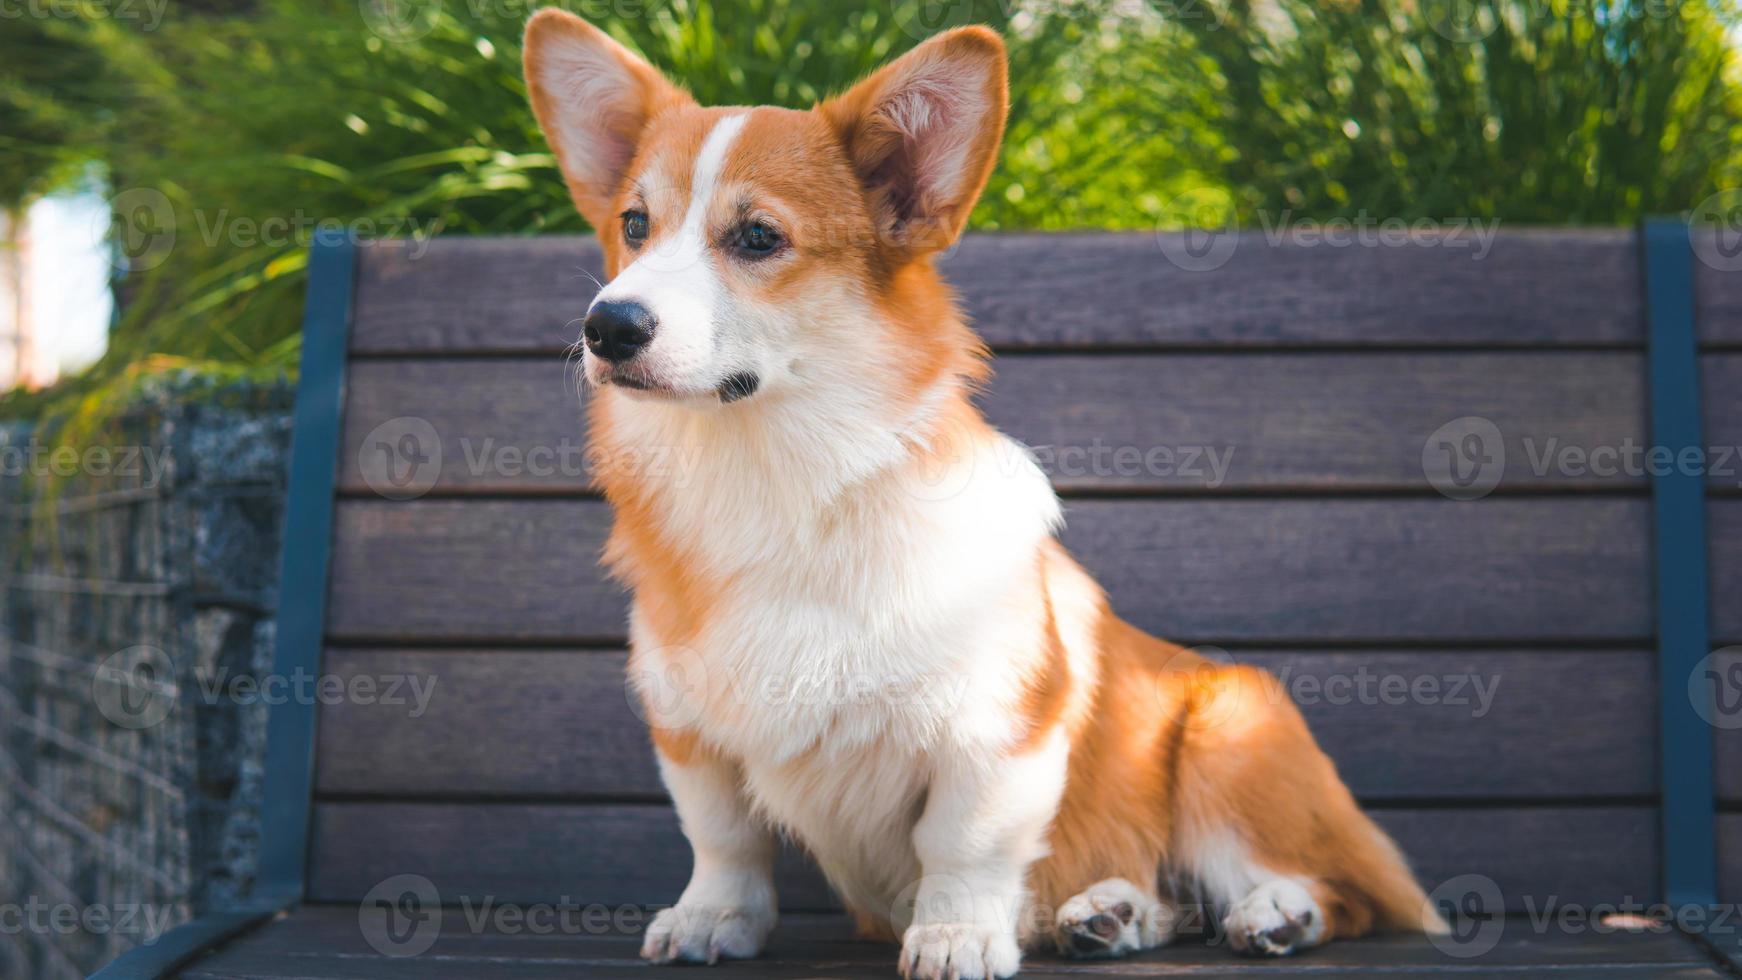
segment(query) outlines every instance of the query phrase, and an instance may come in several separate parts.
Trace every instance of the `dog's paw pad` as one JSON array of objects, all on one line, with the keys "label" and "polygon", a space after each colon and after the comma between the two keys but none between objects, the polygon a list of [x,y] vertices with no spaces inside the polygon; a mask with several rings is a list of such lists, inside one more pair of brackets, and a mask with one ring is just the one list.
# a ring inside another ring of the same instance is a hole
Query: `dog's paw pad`
[{"label": "dog's paw pad", "polygon": [[1238,953],[1253,956],[1284,956],[1318,944],[1324,935],[1324,918],[1316,902],[1304,886],[1290,879],[1276,879],[1265,883],[1232,907],[1221,922],[1230,947]]},{"label": "dog's paw pad", "polygon": [[1054,937],[1059,950],[1064,955],[1082,958],[1115,957],[1160,945],[1171,936],[1172,915],[1160,904],[1125,879],[1108,879],[1094,885],[1065,902],[1057,912]]}]

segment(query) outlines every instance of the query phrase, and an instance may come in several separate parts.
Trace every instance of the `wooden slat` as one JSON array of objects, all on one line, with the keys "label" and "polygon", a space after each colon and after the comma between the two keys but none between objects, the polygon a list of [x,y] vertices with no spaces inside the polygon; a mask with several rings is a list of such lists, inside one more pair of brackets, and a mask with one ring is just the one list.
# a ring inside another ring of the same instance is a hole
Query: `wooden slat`
[{"label": "wooden slat", "polygon": [[[1472,503],[1438,499],[1256,499],[1235,500],[1082,500],[1069,504],[1065,540],[1108,589],[1117,610],[1143,627],[1176,639],[1195,641],[1389,640],[1406,643],[1449,639],[1552,642],[1649,637],[1646,501],[1639,499],[1490,499]],[[606,504],[592,500],[490,500],[476,502],[346,500],[339,505],[331,633],[351,641],[413,642],[419,638],[559,642],[618,637],[624,632],[624,597],[603,578],[596,562],[608,519]],[[1718,535],[1718,582],[1742,582],[1742,537]],[[1737,501],[1715,503],[1716,527],[1736,526],[1742,513]]]},{"label": "wooden slat", "polygon": [[[1716,792],[1721,803],[1742,804],[1742,704],[1735,699],[1742,697],[1742,646],[1730,646],[1714,651],[1714,662],[1710,665],[1718,674],[1718,679],[1707,678],[1695,679],[1709,682],[1700,690],[1722,691],[1723,701],[1709,704],[1715,743]],[[1722,689],[1710,686],[1721,683]]]},{"label": "wooden slat", "polygon": [[[1648,651],[1421,651],[1324,652],[1320,651],[1241,651],[1233,659],[1264,667],[1281,677],[1353,791],[1367,799],[1453,798],[1646,797],[1656,793],[1652,656]],[[430,693],[427,712],[418,717],[413,703],[365,703],[353,698],[323,709],[317,791],[327,794],[510,796],[553,798],[664,796],[641,720],[625,692],[623,655],[583,651],[336,650],[329,651],[326,670],[352,684],[363,677],[381,691],[395,678],[412,677]]]},{"label": "wooden slat", "polygon": [[1707,507],[1711,573],[1712,616],[1713,620],[1712,635],[1718,645],[1742,644],[1742,501],[1721,499],[1709,501]]},{"label": "wooden slat", "polygon": [[[445,904],[492,895],[497,901],[555,901],[564,896],[587,902],[653,904],[672,902],[688,878],[690,855],[673,814],[664,806],[355,802],[317,805],[309,896],[313,901],[355,901],[383,880],[398,874],[420,874],[432,880]],[[1597,903],[1634,895],[1644,902],[1656,892],[1655,810],[1641,807],[1558,807],[1531,809],[1388,809],[1374,811],[1375,818],[1395,835],[1423,881],[1431,885],[1470,873],[1492,878],[1509,911],[1540,910],[1551,897],[1562,903]],[[813,870],[794,856],[778,873],[783,904],[796,908],[831,907],[832,901]]]},{"label": "wooden slat", "polygon": [[587,651],[413,651],[337,649],[328,652],[326,671],[341,678],[403,676],[420,678],[431,693],[428,713],[417,719],[406,706],[358,703],[354,698],[322,710],[318,777],[319,793],[518,795],[543,797],[664,795],[643,722],[633,709],[625,685],[624,655]]},{"label": "wooden slat", "polygon": [[[613,904],[671,904],[687,879],[691,854],[672,810],[663,804],[603,805],[332,802],[316,804],[308,898],[314,901],[357,901],[381,880],[400,874],[420,874],[433,881],[445,905],[492,896],[496,901],[526,902],[572,900]],[[777,873],[784,908],[833,909],[839,904],[807,859],[787,849]],[[541,743],[528,751],[544,751],[553,746]]]},{"label": "wooden slat", "polygon": [[[1713,254],[1712,249],[1717,240],[1712,229],[1703,227],[1693,233],[1702,238],[1695,250],[1696,260],[1693,264],[1696,301],[1696,320],[1703,343],[1734,347],[1742,344],[1742,264],[1717,253],[1715,262],[1705,261]],[[1727,251],[1733,251],[1734,232],[1727,234],[1729,241]]]},{"label": "wooden slat", "polygon": [[1729,964],[1736,975],[1742,975],[1742,812],[1732,811],[1719,813],[1717,820],[1717,852],[1718,866],[1717,897],[1724,919],[1713,921],[1701,934]]},{"label": "wooden slat", "polygon": [[[1347,247],[1271,244],[1262,230],[1244,233],[1226,263],[1210,271],[1192,271],[1168,259],[1179,237],[1144,234],[1014,234],[969,236],[941,263],[987,340],[999,347],[1066,346],[1370,345],[1485,346],[1638,345],[1642,343],[1636,245],[1631,230],[1504,231],[1487,254],[1441,242]],[[393,241],[366,247],[359,271],[354,348],[358,353],[560,351],[573,342],[600,269],[598,246],[589,238],[438,239],[419,246]]]},{"label": "wooden slat", "polygon": [[429,502],[401,503],[340,501],[334,553],[334,584],[329,631],[336,636],[396,641],[418,637],[451,638],[567,639],[618,638],[626,631],[626,606],[622,591],[605,578],[598,562],[608,528],[608,510],[602,502]]},{"label": "wooden slat", "polygon": [[[993,423],[1032,448],[1061,489],[1175,490],[1260,489],[1430,489],[1423,468],[1423,446],[1446,423],[1469,415],[1489,419],[1503,436],[1506,467],[1501,489],[1646,485],[1643,471],[1599,473],[1557,463],[1563,452],[1644,445],[1643,364],[1638,354],[1529,352],[1501,354],[1026,355],[1001,357],[985,406]],[[362,361],[354,365],[341,482],[351,492],[386,486],[387,466],[407,467],[398,447],[401,428],[388,423],[408,417],[424,420],[441,441],[440,477],[430,492],[579,492],[592,473],[584,448],[584,422],[572,369],[558,357],[523,359]],[[1731,412],[1714,431],[1742,430],[1735,399],[1714,399],[1714,406]],[[1715,386],[1742,372],[1741,357],[1717,363]],[[648,465],[684,466],[681,450],[648,461]]]},{"label": "wooden slat", "polygon": [[[1705,967],[1707,959],[1687,938],[1670,931],[1623,933],[1549,923],[1543,928],[1522,917],[1506,920],[1494,947],[1474,957],[1452,956],[1421,936],[1386,935],[1335,943],[1300,958],[1255,966],[1233,958],[1223,946],[1183,939],[1169,947],[1122,962],[1069,961],[1067,975],[1131,975],[1146,968],[1162,973],[1200,978],[1258,969],[1267,974],[1335,977],[1341,969],[1367,979],[1375,971],[1429,971],[1439,966],[1504,976],[1513,971],[1561,969],[1599,970],[1602,977],[1637,975],[1655,967],[1660,977]],[[639,937],[632,932],[641,919],[626,913],[603,935],[587,927],[579,915],[542,933],[492,908],[491,914],[468,917],[463,909],[440,910],[439,931],[428,950],[410,961],[432,969],[469,967],[484,977],[503,965],[548,977],[566,967],[569,976],[661,975],[662,971],[637,963]],[[355,906],[309,906],[260,930],[198,966],[203,975],[323,976],[348,961],[364,960],[391,970],[390,962],[364,940]],[[897,951],[893,944],[852,940],[850,921],[836,915],[788,914],[780,920],[762,957],[751,963],[723,966],[729,977],[750,970],[782,971],[809,968],[813,976],[888,978]],[[1048,950],[1026,955],[1022,977],[1055,975],[1066,965]]]},{"label": "wooden slat", "polygon": [[[1701,359],[1705,438],[1708,445],[1713,448],[1711,482],[1714,488],[1725,488],[1732,492],[1742,487],[1742,353],[1707,353]],[[1728,471],[1716,472],[1721,467]]]},{"label": "wooden slat", "polygon": [[[1719,901],[1742,905],[1742,812],[1727,812],[1719,814],[1718,821]],[[1738,955],[1742,955],[1742,946],[1738,946]]]}]

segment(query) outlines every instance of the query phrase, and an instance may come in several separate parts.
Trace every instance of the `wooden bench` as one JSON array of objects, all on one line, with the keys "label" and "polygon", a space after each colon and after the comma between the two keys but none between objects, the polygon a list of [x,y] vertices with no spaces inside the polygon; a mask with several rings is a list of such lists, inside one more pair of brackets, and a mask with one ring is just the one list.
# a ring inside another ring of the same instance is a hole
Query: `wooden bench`
[{"label": "wooden bench", "polygon": [[[1039,450],[1066,499],[1068,543],[1140,627],[1279,672],[1353,789],[1402,844],[1429,890],[1466,917],[1449,945],[1406,936],[1338,944],[1282,963],[1237,962],[1210,937],[1116,964],[1033,958],[1023,974],[1404,976],[1443,969],[1503,978],[1556,968],[1573,977],[1718,977],[1742,924],[1621,932],[1579,917],[1669,900],[1684,910],[1742,901],[1742,730],[1707,723],[1688,679],[1742,675],[1742,659],[1701,660],[1742,633],[1742,459],[1709,476],[1595,471],[1561,450],[1698,443],[1742,446],[1742,279],[1696,261],[1682,224],[1624,230],[1507,232],[1481,259],[1447,241],[1344,248],[1242,235],[1226,255],[1153,234],[971,235],[945,262],[981,332],[1001,356],[985,405],[996,424]],[[361,697],[273,709],[262,866],[254,903],[197,921],[115,962],[102,977],[663,977],[679,972],[636,963],[641,907],[675,901],[690,861],[622,682],[625,598],[595,563],[609,517],[579,458],[584,425],[566,352],[601,268],[591,239],[525,238],[355,245],[324,239],[314,247],[279,625],[278,674],[435,682],[426,712]],[[819,878],[796,852],[781,867],[786,916],[765,958],[683,977],[894,977],[895,949],[850,941]]]}]

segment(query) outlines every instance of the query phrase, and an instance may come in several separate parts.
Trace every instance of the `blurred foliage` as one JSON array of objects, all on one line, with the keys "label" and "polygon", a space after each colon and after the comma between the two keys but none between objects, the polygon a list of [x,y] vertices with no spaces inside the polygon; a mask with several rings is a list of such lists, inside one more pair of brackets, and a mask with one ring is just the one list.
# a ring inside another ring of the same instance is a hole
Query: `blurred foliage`
[{"label": "blurred foliage", "polygon": [[10,16],[0,23],[0,209],[9,210],[23,204],[31,198],[72,182],[101,151],[97,141],[103,128],[104,102],[111,81],[98,51],[86,43],[81,24],[64,20]]},{"label": "blurred foliage", "polygon": [[[1151,228],[1200,220],[1204,200],[1243,222],[1357,214],[1407,218],[1486,217],[1512,222],[1621,223],[1651,211],[1685,209],[1733,177],[1742,109],[1721,0],[905,0],[575,0],[562,4],[606,28],[707,102],[809,105],[945,26],[988,22],[1010,38],[1013,105],[1004,156],[973,219],[976,228]],[[118,243],[131,269],[119,287],[124,312],[106,358],[85,375],[45,394],[0,401],[0,412],[101,414],[155,365],[241,376],[294,370],[306,245],[318,221],[341,222],[373,235],[582,231],[526,104],[519,68],[519,34],[533,0],[287,0],[270,4],[172,3],[158,24],[142,25],[86,0],[76,18],[0,21],[0,198],[37,192],[76,159],[98,163],[116,194]]]},{"label": "blurred foliage", "polygon": [[1237,150],[1219,170],[1243,216],[1260,209],[1325,216],[1474,217],[1521,223],[1606,224],[1630,222],[1646,214],[1689,210],[1734,174],[1742,113],[1726,29],[1735,19],[1728,6],[1671,0],[1279,0],[1260,4],[1235,0],[1205,16],[1178,17],[1219,80],[1209,125]]}]

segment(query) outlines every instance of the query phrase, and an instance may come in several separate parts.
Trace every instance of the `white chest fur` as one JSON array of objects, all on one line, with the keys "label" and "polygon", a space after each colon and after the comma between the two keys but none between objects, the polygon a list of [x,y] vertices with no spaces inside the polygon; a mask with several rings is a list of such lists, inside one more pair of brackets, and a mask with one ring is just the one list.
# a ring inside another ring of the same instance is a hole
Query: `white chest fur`
[{"label": "white chest fur", "polygon": [[[668,534],[688,544],[714,577],[730,583],[688,647],[667,646],[638,612],[631,621],[638,675],[672,685],[651,699],[655,724],[689,730],[739,763],[754,807],[802,840],[850,902],[884,909],[917,874],[911,836],[937,756],[998,752],[1020,736],[1024,669],[1044,640],[1045,612],[1038,585],[1038,548],[1059,521],[1056,496],[1025,450],[996,435],[928,472],[905,468],[847,485],[824,503],[816,494],[816,473],[800,473],[771,481],[750,455],[694,454],[683,485],[670,488],[662,512]],[[902,448],[865,445],[866,456]]]}]

